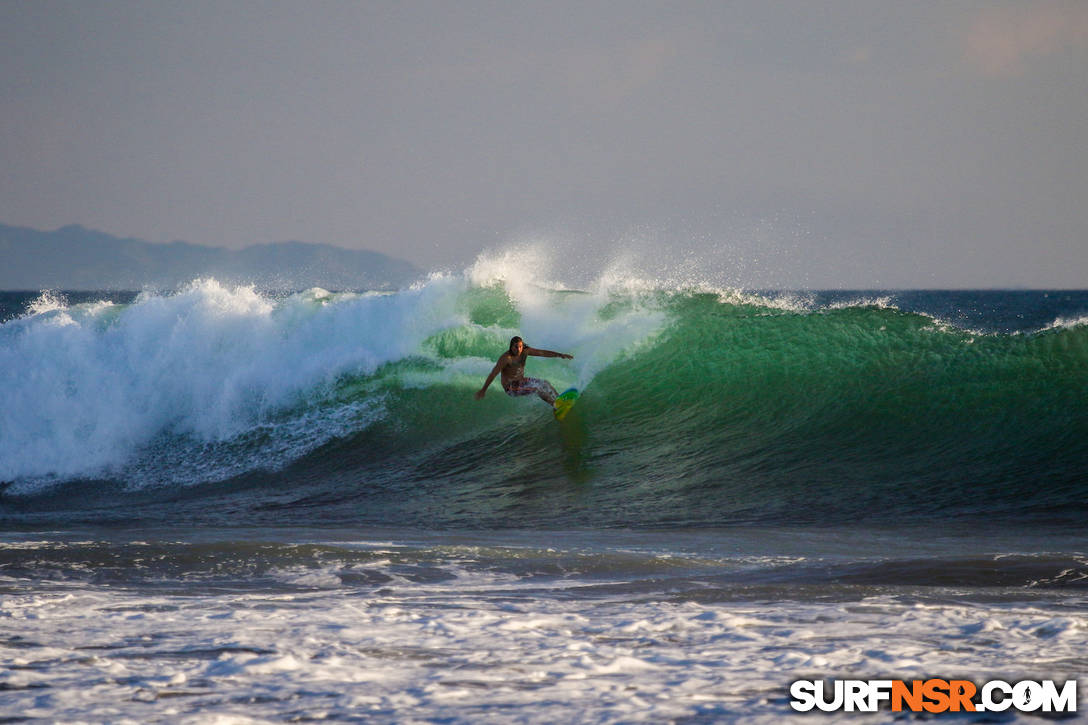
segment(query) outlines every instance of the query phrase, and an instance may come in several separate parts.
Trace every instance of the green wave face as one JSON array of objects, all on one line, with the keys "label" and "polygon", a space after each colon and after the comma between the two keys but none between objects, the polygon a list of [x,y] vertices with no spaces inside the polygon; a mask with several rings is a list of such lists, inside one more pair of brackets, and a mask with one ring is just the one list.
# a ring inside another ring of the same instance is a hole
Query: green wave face
[{"label": "green wave face", "polygon": [[623,369],[610,370],[599,382],[610,392],[643,383],[647,395],[629,400],[613,393],[617,412],[639,422],[662,415],[678,443],[671,455],[694,463],[688,473],[675,477],[682,487],[697,482],[733,490],[746,501],[754,487],[783,508],[814,498],[819,502],[837,497],[847,509],[887,506],[897,510],[936,510],[961,504],[980,483],[985,495],[1015,498],[1036,486],[1037,477],[1069,479],[1084,460],[1085,414],[1076,402],[1085,400],[1083,329],[1063,330],[1036,336],[974,335],[935,324],[929,317],[880,308],[851,308],[804,314],[719,304],[714,299],[685,300],[673,326],[651,353]]}]

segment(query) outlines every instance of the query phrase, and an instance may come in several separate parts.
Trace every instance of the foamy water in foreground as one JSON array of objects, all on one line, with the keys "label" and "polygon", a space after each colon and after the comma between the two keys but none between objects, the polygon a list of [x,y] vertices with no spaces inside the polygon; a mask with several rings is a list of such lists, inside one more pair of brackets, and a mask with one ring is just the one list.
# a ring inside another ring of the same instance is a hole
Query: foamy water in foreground
[{"label": "foamy water in foreground", "polygon": [[[799,537],[779,531],[762,534],[740,532],[656,533],[521,532],[407,537],[405,532],[334,540],[270,537],[219,539],[191,531],[189,543],[119,536],[52,542],[7,537],[0,588],[1,649],[0,714],[56,721],[113,722],[251,722],[305,720],[388,722],[777,722],[797,715],[788,706],[788,684],[799,678],[914,678],[968,676],[972,679],[1074,678],[1083,674],[1088,636],[1088,597],[1064,562],[1012,554],[971,554],[998,573],[988,585],[925,586],[917,581],[941,578],[937,571],[907,571],[919,560],[876,555],[890,539],[828,532]],[[842,715],[851,722],[887,722],[892,713]],[[944,568],[966,572],[984,567],[954,558]],[[1051,581],[1031,579],[1050,571]]]}]

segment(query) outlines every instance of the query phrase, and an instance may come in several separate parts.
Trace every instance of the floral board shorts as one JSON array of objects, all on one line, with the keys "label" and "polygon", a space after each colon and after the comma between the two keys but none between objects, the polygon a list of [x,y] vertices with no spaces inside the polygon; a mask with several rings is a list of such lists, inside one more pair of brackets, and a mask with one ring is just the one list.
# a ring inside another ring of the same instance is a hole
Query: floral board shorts
[{"label": "floral board shorts", "polygon": [[513,397],[537,394],[547,391],[551,387],[549,383],[535,378],[526,377],[519,380],[511,381],[505,391],[508,395]]}]

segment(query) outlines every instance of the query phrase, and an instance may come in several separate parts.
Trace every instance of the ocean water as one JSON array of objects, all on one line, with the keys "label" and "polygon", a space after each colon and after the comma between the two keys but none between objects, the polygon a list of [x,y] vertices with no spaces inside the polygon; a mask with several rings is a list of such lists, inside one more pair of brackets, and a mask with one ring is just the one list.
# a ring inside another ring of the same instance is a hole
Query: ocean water
[{"label": "ocean water", "polygon": [[[436,274],[396,293],[306,291],[275,296],[205,278],[171,293],[0,292],[0,719],[73,722],[776,722],[820,718],[791,711],[788,685],[796,679],[1073,679],[1088,680],[1088,291],[749,291],[611,275],[576,286],[511,277],[490,262],[459,273]],[[535,346],[574,354],[573,361],[532,358],[526,373],[584,391],[561,425],[536,398],[507,398],[496,383],[482,402],[472,397],[514,333]],[[886,722],[911,716],[884,712],[823,716],[827,721]],[[1036,715],[1012,711],[956,721],[1038,722]]]}]

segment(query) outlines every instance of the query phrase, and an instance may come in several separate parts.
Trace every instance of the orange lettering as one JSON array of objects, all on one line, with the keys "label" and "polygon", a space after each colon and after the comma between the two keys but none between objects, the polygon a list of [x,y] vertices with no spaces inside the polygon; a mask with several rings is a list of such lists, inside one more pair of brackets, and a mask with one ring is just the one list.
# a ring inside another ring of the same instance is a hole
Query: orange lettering
[{"label": "orange lettering", "polygon": [[952,680],[950,683],[950,709],[955,712],[962,710],[970,712],[975,711],[975,706],[971,699],[976,694],[976,686],[971,681],[963,680]]},{"label": "orange lettering", "polygon": [[949,708],[949,697],[947,693],[950,684],[947,681],[940,679],[933,679],[923,682],[923,695],[930,701],[923,704],[924,709],[928,712],[935,713],[946,712]]},{"label": "orange lettering", "polygon": [[923,705],[922,690],[920,686],[922,682],[918,680],[913,680],[909,689],[905,681],[897,680],[892,683],[891,702],[891,709],[897,712],[902,711],[904,700],[910,710],[916,712],[922,710]]}]

